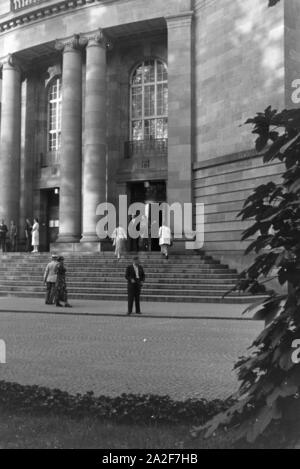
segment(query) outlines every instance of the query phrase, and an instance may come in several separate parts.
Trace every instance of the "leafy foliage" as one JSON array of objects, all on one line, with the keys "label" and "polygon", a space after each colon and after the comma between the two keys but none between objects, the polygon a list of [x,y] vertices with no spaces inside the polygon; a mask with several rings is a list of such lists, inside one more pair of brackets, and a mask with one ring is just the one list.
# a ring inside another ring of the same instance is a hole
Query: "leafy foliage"
[{"label": "leafy foliage", "polygon": [[203,423],[219,412],[228,408],[232,401],[226,401],[216,400],[208,401],[204,399],[191,399],[184,401],[174,401],[168,396],[123,394],[117,397],[96,396],[91,392],[73,395],[61,390],[37,386],[25,386],[15,383],[0,381],[0,406],[6,409],[18,410],[26,412],[56,415],[67,415],[77,418],[91,416],[107,421],[112,421],[116,423],[136,423],[140,424],[161,423],[175,424],[189,423],[198,424]]},{"label": "leafy foliage", "polygon": [[254,238],[245,252],[256,254],[254,263],[242,273],[234,290],[245,291],[254,293],[263,291],[270,276],[276,277],[281,285],[287,287],[287,293],[279,295],[273,291],[269,292],[266,300],[249,308],[255,310],[255,318],[265,320],[266,327],[249,349],[249,355],[241,358],[235,366],[241,385],[234,405],[222,413],[216,416],[204,426],[195,429],[195,434],[204,429],[208,437],[220,426],[239,425],[238,439],[246,437],[249,442],[253,442],[274,422],[278,420],[284,421],[291,409],[300,408],[300,365],[292,361],[294,340],[300,339],[300,109],[285,110],[280,113],[269,107],[262,113],[257,113],[255,117],[245,123],[253,125],[253,133],[257,135],[256,148],[259,153],[264,150],[263,159],[265,163],[278,163],[283,171],[280,183],[271,182],[258,186],[246,200],[243,208],[239,215],[242,220],[252,220],[254,224],[243,233],[243,240]]}]

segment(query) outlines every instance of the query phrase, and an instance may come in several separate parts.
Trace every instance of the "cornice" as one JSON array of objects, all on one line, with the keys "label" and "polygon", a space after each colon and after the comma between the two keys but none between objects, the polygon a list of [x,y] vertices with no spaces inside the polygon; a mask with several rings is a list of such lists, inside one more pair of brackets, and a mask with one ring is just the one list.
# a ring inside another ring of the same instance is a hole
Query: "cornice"
[{"label": "cornice", "polygon": [[[217,2],[217,0],[196,0],[194,7],[194,10],[197,11],[210,7],[214,6]],[[218,2],[219,4],[219,1]]]},{"label": "cornice", "polygon": [[[55,16],[81,8],[88,8],[94,5],[102,5],[104,6],[113,3],[127,3],[131,0],[57,0],[55,3],[47,4],[42,3],[29,5],[26,8],[14,11],[8,14],[0,15],[0,34],[14,29],[20,27]],[[188,12],[178,13],[178,18],[187,14]]]},{"label": "cornice", "polygon": [[165,18],[167,22],[168,28],[168,29],[172,28],[176,28],[184,26],[190,26],[192,22],[194,11],[190,10],[190,11],[181,12],[177,14],[173,15],[166,16]]},{"label": "cornice", "polygon": [[61,0],[53,4],[35,4],[31,5],[24,9],[18,10],[9,15],[5,15],[1,18],[0,16],[0,33],[8,31],[20,26],[43,19],[49,17],[85,6],[89,6],[94,3],[107,3],[112,0]]}]

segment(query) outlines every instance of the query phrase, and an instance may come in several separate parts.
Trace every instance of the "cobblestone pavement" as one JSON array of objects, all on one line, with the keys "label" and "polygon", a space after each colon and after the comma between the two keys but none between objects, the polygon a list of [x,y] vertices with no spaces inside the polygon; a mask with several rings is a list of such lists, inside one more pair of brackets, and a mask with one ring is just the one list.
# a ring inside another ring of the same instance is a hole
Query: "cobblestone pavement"
[{"label": "cobblestone pavement", "polygon": [[[57,314],[81,314],[109,316],[114,315],[119,315],[124,316],[124,313],[127,309],[127,301],[121,301],[83,300],[71,300],[73,309],[59,309],[52,305],[45,305],[44,300],[36,298],[0,297],[0,312],[33,312]],[[172,317],[191,318],[205,317],[210,318],[223,318],[221,319],[235,318],[241,320],[247,320],[252,318],[254,313],[246,314],[242,314],[248,306],[244,304],[199,303],[145,302],[142,299],[142,309],[144,316],[172,318]]]},{"label": "cobblestone pavement", "polygon": [[204,319],[167,319],[136,317],[112,317],[59,316],[32,314],[2,313],[0,317],[0,338],[6,341],[7,363],[0,365],[0,379],[27,384],[35,384],[59,388],[73,393],[91,391],[98,395],[102,394],[114,396],[124,393],[146,393],[167,394],[176,399],[197,398],[221,398],[226,397],[237,388],[237,378],[231,370],[235,361],[246,349],[262,328],[262,323],[254,321],[247,321]]}]

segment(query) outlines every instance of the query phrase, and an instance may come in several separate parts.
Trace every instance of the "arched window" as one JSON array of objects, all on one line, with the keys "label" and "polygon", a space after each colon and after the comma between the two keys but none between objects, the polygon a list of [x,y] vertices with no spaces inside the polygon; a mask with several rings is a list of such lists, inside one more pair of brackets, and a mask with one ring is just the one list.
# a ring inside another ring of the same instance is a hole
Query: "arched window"
[{"label": "arched window", "polygon": [[164,139],[168,138],[168,76],[167,67],[162,61],[155,59],[150,59],[144,61],[136,67],[131,77],[131,101],[130,128],[131,140],[137,140]]},{"label": "arched window", "polygon": [[62,82],[61,77],[56,77],[50,84],[48,91],[48,151],[57,151],[60,149],[61,139],[61,112],[62,98],[61,94]]}]

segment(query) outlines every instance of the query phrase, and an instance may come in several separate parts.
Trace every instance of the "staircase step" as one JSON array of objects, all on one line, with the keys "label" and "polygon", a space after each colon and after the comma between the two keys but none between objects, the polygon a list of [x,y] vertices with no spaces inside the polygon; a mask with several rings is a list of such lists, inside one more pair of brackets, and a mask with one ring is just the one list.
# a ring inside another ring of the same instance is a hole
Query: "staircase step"
[{"label": "staircase step", "polygon": [[[208,302],[236,302],[247,303],[256,301],[261,297],[235,293],[232,293],[224,298],[223,297],[234,285],[238,277],[236,270],[230,268],[202,252],[201,255],[192,252],[171,255],[168,261],[162,258],[160,253],[141,253],[140,258],[146,274],[146,281],[143,288],[142,295],[143,301]],[[132,260],[132,256],[128,255],[119,261],[115,259],[114,253],[64,253],[67,272],[67,283],[70,299],[127,300],[127,283],[124,277],[126,267]],[[45,298],[45,287],[43,283],[43,276],[46,264],[50,261],[50,253],[44,253],[34,254],[7,253],[0,255],[0,296],[17,296],[22,297]]]},{"label": "staircase step", "polygon": [[[214,285],[218,284],[223,285],[231,285],[235,284],[236,279],[232,278],[221,278],[217,276],[212,278],[209,276],[204,276],[200,278],[196,275],[195,278],[190,277],[183,277],[179,279],[175,277],[171,278],[163,276],[147,275],[147,283],[161,285],[159,284],[186,285],[194,285],[196,286],[201,284],[210,285]],[[80,276],[76,277],[72,276],[67,276],[67,283],[76,285],[87,284],[92,284],[92,285],[105,283],[118,284],[121,282],[125,283],[124,275],[111,277],[102,276],[89,277],[81,278]],[[24,284],[40,284],[42,280],[42,276],[19,276],[18,279],[11,275],[4,280],[0,280],[0,285],[13,284],[19,285]]]},{"label": "staircase step", "polygon": [[[155,302],[159,302],[202,303],[228,303],[247,304],[264,299],[264,296],[245,296],[235,295],[224,297],[216,296],[212,295],[202,296],[177,297],[173,295],[156,295],[143,295],[142,301]],[[71,299],[77,300],[122,301],[127,302],[127,294],[114,294],[113,296],[110,294],[88,294],[74,293]],[[32,298],[37,298],[44,299],[45,294],[43,293],[23,291],[13,292],[13,296],[17,297]],[[12,296],[12,291],[0,291],[0,297]]]}]

